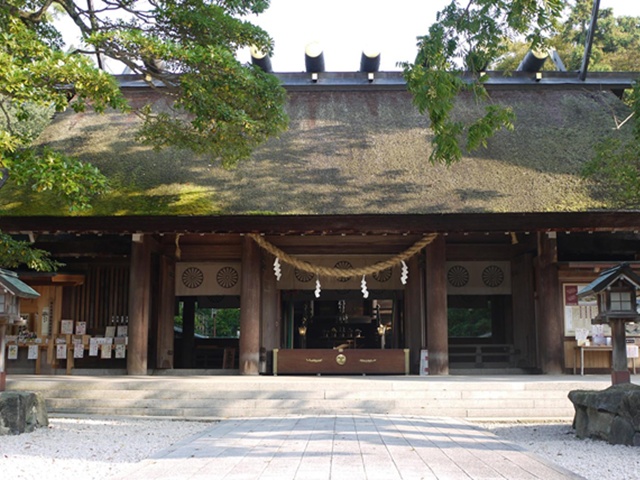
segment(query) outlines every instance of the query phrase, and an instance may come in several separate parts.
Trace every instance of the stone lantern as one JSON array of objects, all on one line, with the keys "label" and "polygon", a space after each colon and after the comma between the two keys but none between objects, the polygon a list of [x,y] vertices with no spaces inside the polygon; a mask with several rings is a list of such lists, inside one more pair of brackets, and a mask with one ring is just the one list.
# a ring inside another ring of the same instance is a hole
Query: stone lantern
[{"label": "stone lantern", "polygon": [[5,357],[5,349],[6,351],[5,339],[6,329],[8,325],[20,325],[21,321],[20,312],[20,298],[37,298],[40,294],[19,279],[16,273],[5,269],[0,269],[0,392],[4,391],[6,386]]},{"label": "stone lantern", "polygon": [[625,324],[640,320],[637,308],[636,290],[640,289],[640,276],[633,272],[629,264],[625,263],[602,272],[599,277],[590,284],[577,293],[579,298],[596,295],[599,313],[592,321],[592,324],[609,324],[612,332],[612,384],[630,383],[630,374],[628,368],[626,348],[626,333]]}]

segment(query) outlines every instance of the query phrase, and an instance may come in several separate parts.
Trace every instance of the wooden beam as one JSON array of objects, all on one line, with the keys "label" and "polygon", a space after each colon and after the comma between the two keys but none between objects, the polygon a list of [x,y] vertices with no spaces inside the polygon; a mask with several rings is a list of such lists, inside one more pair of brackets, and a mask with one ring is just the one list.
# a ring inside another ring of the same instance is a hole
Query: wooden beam
[{"label": "wooden beam", "polygon": [[467,244],[451,245],[447,238],[447,258],[452,261],[478,261],[487,260],[491,261],[504,260],[510,260],[512,255],[511,244],[503,244],[499,245],[491,244]]},{"label": "wooden beam", "polygon": [[550,231],[638,231],[640,214],[636,212],[603,211],[599,212],[480,213],[417,214],[394,215],[263,215],[193,216],[143,216],[57,217],[41,216],[21,217],[1,216],[0,221],[0,230],[13,234],[29,232],[58,234],[65,233],[93,234],[97,232],[106,234],[143,233],[215,233],[219,234],[256,232],[275,235],[322,234],[421,234],[435,232],[487,232],[492,233]]}]

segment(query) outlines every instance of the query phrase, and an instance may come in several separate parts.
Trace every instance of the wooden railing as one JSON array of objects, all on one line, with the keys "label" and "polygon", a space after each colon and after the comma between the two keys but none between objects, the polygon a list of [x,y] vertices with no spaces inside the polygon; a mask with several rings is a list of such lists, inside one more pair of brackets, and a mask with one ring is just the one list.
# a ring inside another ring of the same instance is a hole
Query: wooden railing
[{"label": "wooden railing", "polygon": [[449,345],[449,360],[451,365],[455,367],[484,368],[495,368],[514,367],[516,364],[516,351],[514,345],[508,344],[463,344],[458,345]]}]

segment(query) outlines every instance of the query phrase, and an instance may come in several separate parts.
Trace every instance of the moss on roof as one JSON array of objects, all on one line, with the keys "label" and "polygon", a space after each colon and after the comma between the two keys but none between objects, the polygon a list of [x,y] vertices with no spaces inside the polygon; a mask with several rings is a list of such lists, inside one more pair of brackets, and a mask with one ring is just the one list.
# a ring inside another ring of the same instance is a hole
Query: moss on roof
[{"label": "moss on roof", "polygon": [[[593,195],[590,184],[579,175],[583,163],[592,156],[594,144],[612,130],[614,112],[624,116],[624,106],[610,93],[576,89],[494,90],[491,101],[512,105],[518,118],[513,132],[502,131],[490,140],[487,148],[465,156],[462,161],[450,167],[429,164],[430,136],[426,118],[417,113],[406,91],[339,91],[289,92],[290,129],[279,138],[270,140],[237,168],[225,171],[216,161],[177,148],[158,151],[135,142],[135,133],[140,121],[134,114],[109,113],[104,115],[66,113],[58,115],[41,136],[38,142],[60,148],[98,166],[111,180],[113,188],[109,194],[95,200],[93,209],[82,215],[192,215],[269,213],[278,214],[389,214],[412,213],[585,211],[609,208],[609,204]],[[68,214],[67,210],[47,196],[5,187],[0,198],[0,210],[6,215]],[[464,118],[480,108],[469,98],[460,98],[455,113]],[[152,96],[152,92],[126,92],[134,104]]]}]

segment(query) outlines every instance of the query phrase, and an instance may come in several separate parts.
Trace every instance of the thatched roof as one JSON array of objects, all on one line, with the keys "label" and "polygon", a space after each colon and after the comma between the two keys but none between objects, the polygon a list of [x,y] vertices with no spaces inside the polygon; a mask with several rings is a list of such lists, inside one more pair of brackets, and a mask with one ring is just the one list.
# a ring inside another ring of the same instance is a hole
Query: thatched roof
[{"label": "thatched roof", "polygon": [[[319,215],[490,212],[549,212],[586,211],[607,208],[607,203],[597,199],[579,173],[585,161],[592,156],[595,143],[612,130],[614,112],[623,117],[621,102],[610,92],[585,90],[579,87],[493,90],[491,95],[494,102],[512,105],[518,118],[514,132],[502,131],[489,141],[488,147],[465,157],[462,161],[450,167],[429,164],[430,141],[427,119],[416,111],[409,93],[402,90],[368,89],[364,87],[349,90],[307,89],[290,91],[287,109],[291,119],[290,130],[257,150],[253,157],[232,170],[225,170],[216,163],[183,150],[154,150],[133,141],[140,120],[133,114],[108,113],[104,115],[64,113],[57,116],[38,141],[64,150],[98,166],[113,181],[114,192],[95,201],[90,215],[187,215],[302,214]],[[3,190],[0,207],[7,215],[65,214],[64,206],[56,207],[44,196]],[[136,104],[155,98],[150,90],[130,89],[124,92]],[[457,114],[465,116],[479,107],[465,97],[458,103]]]}]

